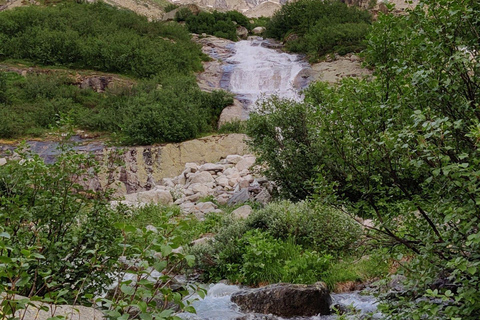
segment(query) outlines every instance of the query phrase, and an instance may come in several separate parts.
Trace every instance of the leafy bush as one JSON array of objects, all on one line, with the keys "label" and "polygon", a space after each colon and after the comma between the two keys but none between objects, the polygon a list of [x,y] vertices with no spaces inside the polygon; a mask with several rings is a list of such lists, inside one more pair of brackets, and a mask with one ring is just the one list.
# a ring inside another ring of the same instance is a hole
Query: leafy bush
[{"label": "leafy bush", "polygon": [[353,244],[358,241],[362,233],[360,225],[352,218],[345,213],[337,209],[319,204],[315,203],[310,203],[305,201],[294,203],[287,201],[284,201],[270,204],[263,209],[257,211],[249,216],[246,223],[249,228],[257,228],[267,232],[276,238],[285,240],[289,238],[295,239],[295,243],[314,250],[320,252],[344,253],[351,249]]},{"label": "leafy bush", "polygon": [[268,164],[265,175],[278,186],[277,190],[282,197],[294,200],[301,200],[313,193],[313,186],[311,181],[318,173],[317,167],[321,154],[317,152],[315,143],[316,132],[312,124],[314,109],[305,104],[286,100],[275,99],[263,102],[256,112],[251,114],[247,124],[247,135],[252,138],[247,143],[257,155],[257,162]]},{"label": "leafy bush", "polygon": [[218,133],[224,134],[225,133],[246,133],[246,122],[241,120],[234,120],[230,122],[223,123],[218,130]]},{"label": "leafy bush", "polygon": [[[50,303],[97,305],[109,319],[125,319],[129,317],[174,319],[172,307],[176,305],[188,311],[195,311],[182,298],[188,294],[188,288],[171,288],[173,272],[185,262],[191,265],[193,257],[171,252],[185,242],[182,234],[188,226],[187,221],[177,222],[170,211],[163,214],[153,224],[155,229],[137,228],[127,223],[125,207],[121,207],[114,211],[108,202],[110,194],[102,191],[95,192],[85,188],[86,180],[96,174],[98,166],[91,157],[71,152],[63,152],[52,165],[46,165],[38,156],[17,149],[19,160],[10,160],[0,168],[0,260],[2,264],[0,270],[0,317],[8,319],[16,318],[27,309],[37,308],[35,301],[43,300]],[[113,290],[106,292],[113,283]]]},{"label": "leafy bush", "polygon": [[330,265],[331,256],[320,254],[311,250],[305,250],[292,239],[288,239],[284,241],[275,238],[268,233],[255,229],[238,233],[240,226],[234,225],[220,231],[213,243],[198,245],[190,249],[191,253],[196,256],[196,267],[203,271],[207,279],[213,279],[217,280],[225,278],[233,282],[254,285],[262,283],[269,283],[286,282],[311,284],[323,279]]},{"label": "leafy bush", "polygon": [[205,33],[219,37],[229,39],[233,41],[237,41],[236,29],[238,24],[250,30],[251,28],[248,18],[242,14],[236,11],[229,11],[225,13],[215,11],[211,13],[205,12],[201,12],[197,15],[190,15],[185,19],[187,28],[191,32],[199,34]]},{"label": "leafy bush", "polygon": [[188,33],[182,26],[157,22],[149,22],[146,18],[129,11],[117,9],[101,2],[91,4],[63,3],[56,6],[46,7],[33,6],[0,12],[0,39],[2,39],[2,50],[0,60],[9,58],[26,60],[45,65],[60,65],[76,68],[83,68],[128,74],[140,77],[149,77],[160,73],[167,74],[188,74],[192,71],[200,71],[202,54],[198,46],[191,41]]},{"label": "leafy bush", "polygon": [[[23,161],[9,161],[7,165],[0,167],[0,219],[4,232],[8,234],[1,255],[6,259],[5,263],[13,263],[18,259],[32,257],[36,259],[22,265],[23,272],[0,276],[2,289],[11,286],[17,293],[26,296],[36,295],[44,296],[51,292],[65,290],[69,291],[63,297],[72,302],[80,289],[85,293],[94,293],[112,282],[104,271],[111,270],[120,252],[118,248],[110,246],[118,240],[118,234],[113,226],[113,212],[106,204],[108,193],[96,193],[85,189],[82,185],[85,178],[89,177],[87,170],[93,167],[93,161],[86,156],[69,153],[62,154],[53,165],[45,165],[38,156],[18,151]],[[94,256],[100,260],[99,272],[92,273],[92,267],[88,263]],[[28,254],[22,250],[30,250]]]},{"label": "leafy bush", "polygon": [[327,252],[337,254],[341,251],[345,254],[353,243],[360,237],[361,230],[351,218],[341,212],[328,207],[303,202],[295,204],[290,202],[271,203],[264,209],[257,210],[245,220],[234,220],[227,218],[215,237],[214,241],[208,244],[196,246],[191,249],[196,258],[196,266],[204,272],[206,277],[210,279],[219,279],[226,278],[232,281],[248,284],[257,284],[263,282],[273,282],[313,283],[317,281],[326,279],[332,258],[331,254],[325,255],[318,252]]},{"label": "leafy bush", "polygon": [[0,121],[0,137],[12,137],[24,135],[35,130],[39,131],[54,128],[65,119],[69,119],[75,125],[87,130],[114,132],[125,143],[134,143],[177,142],[197,137],[201,132],[215,131],[219,116],[224,107],[232,102],[232,96],[223,91],[215,91],[211,93],[202,92],[195,84],[193,77],[183,76],[140,81],[136,86],[108,90],[104,93],[98,93],[88,89],[81,89],[72,84],[72,79],[62,72],[50,74],[29,74],[25,78],[8,73],[5,94],[8,101],[1,111],[7,113]]},{"label": "leafy bush", "polygon": [[354,6],[348,6],[340,1],[334,0],[323,1],[321,0],[303,0],[295,2],[288,3],[278,10],[267,25],[266,36],[274,38],[286,42],[286,48],[291,51],[305,53],[313,60],[332,52],[337,52],[342,55],[351,52],[358,52],[365,48],[363,41],[368,31],[371,21],[371,17],[368,11],[362,10]]}]

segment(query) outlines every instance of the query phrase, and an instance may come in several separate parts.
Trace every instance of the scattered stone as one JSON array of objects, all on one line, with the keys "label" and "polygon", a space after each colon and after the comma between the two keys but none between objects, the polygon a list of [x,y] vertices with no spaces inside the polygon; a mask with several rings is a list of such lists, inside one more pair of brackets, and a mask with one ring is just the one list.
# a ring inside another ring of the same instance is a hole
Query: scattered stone
[{"label": "scattered stone", "polygon": [[168,205],[173,203],[173,198],[170,192],[169,191],[157,190],[149,190],[151,191],[146,191],[137,193],[137,198],[138,202],[147,203],[154,203]]},{"label": "scattered stone", "polygon": [[235,193],[232,196],[228,201],[228,205],[233,206],[233,205],[243,203],[251,199],[248,191],[248,189],[241,189],[240,191]]},{"label": "scattered stone", "polygon": [[236,164],[242,160],[243,160],[243,157],[239,155],[228,155],[226,158],[227,162],[234,164]]},{"label": "scattered stone", "polygon": [[0,158],[0,166],[2,166],[6,164],[7,162],[6,158]]},{"label": "scattered stone", "polygon": [[243,206],[238,208],[231,213],[233,218],[238,219],[245,219],[252,213],[253,209],[249,205],[245,205]]},{"label": "scattered stone", "polygon": [[331,297],[325,284],[320,282],[313,285],[287,284],[281,283],[247,291],[242,291],[232,294],[231,301],[237,304],[243,311],[277,315],[283,317],[326,315],[330,314]]},{"label": "scattered stone", "polygon": [[264,27],[257,27],[253,29],[252,28],[252,33],[256,35],[259,35],[265,32],[266,28]]},{"label": "scattered stone", "polygon": [[196,204],[193,208],[193,210],[197,210],[202,212],[203,213],[207,213],[214,212],[217,208],[217,207],[214,203],[210,202],[203,202]]},{"label": "scattered stone", "polygon": [[224,166],[220,164],[219,164],[208,163],[201,166],[200,165],[199,171],[210,171],[219,172],[224,170]]},{"label": "scattered stone", "polygon": [[255,162],[255,158],[253,157],[245,157],[236,164],[236,169],[239,171],[248,170]]},{"label": "scattered stone", "polygon": [[192,183],[199,183],[206,184],[204,183],[214,182],[214,180],[211,174],[207,171],[204,171],[197,173],[192,177],[191,182]]},{"label": "scattered stone", "polygon": [[[218,204],[236,205],[250,200],[254,200],[265,204],[271,200],[269,189],[272,185],[263,177],[255,178],[253,172],[249,169],[255,162],[255,157],[251,155],[242,156],[238,155],[230,155],[217,163],[208,163],[201,165],[194,163],[186,163],[183,171],[180,175],[173,178],[165,178],[161,180],[161,185],[157,185],[151,190],[126,195],[124,203],[134,206],[140,206],[146,203],[174,204],[179,206],[184,213],[196,215],[202,219],[207,212],[222,212],[213,203],[205,204],[198,203],[200,199],[213,195]],[[239,218],[245,218],[250,212],[238,214]],[[116,206],[120,202],[112,202],[112,206]]]},{"label": "scattered stone", "polygon": [[270,202],[272,198],[268,190],[266,189],[262,189],[264,190],[260,191],[255,198],[255,202],[256,201],[264,205]]}]

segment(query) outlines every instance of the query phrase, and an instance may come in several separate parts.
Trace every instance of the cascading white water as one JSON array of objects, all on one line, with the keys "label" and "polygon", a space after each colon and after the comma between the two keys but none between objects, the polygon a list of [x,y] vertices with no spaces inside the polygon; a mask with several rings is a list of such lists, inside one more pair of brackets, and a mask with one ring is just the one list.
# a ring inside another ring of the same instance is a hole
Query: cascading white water
[{"label": "cascading white water", "polygon": [[[178,314],[182,319],[189,320],[235,320],[240,318],[249,320],[264,319],[263,317],[258,317],[253,314],[247,314],[240,311],[237,305],[231,302],[230,298],[233,293],[242,290],[249,290],[246,288],[242,288],[232,285],[228,285],[221,283],[208,286],[208,295],[203,299],[199,299],[192,304],[196,308],[197,314],[192,314],[186,313]],[[377,312],[377,304],[376,299],[372,296],[366,296],[360,295],[356,292],[339,294],[331,294],[333,303],[354,308],[357,313],[350,315],[346,315],[346,319],[356,319],[367,314],[371,314],[373,319],[381,319],[381,314]],[[335,320],[339,317],[333,314],[328,316],[297,317],[291,320]],[[268,319],[285,320],[281,317],[269,316]]]},{"label": "cascading white water", "polygon": [[275,95],[282,98],[299,99],[300,97],[298,90],[299,85],[297,77],[301,70],[306,68],[308,64],[301,60],[299,56],[280,52],[276,50],[261,46],[266,41],[260,38],[242,41],[237,42],[234,46],[235,54],[226,61],[233,66],[233,70],[230,75],[228,90],[237,95],[237,98],[247,106],[252,105],[259,99]]}]

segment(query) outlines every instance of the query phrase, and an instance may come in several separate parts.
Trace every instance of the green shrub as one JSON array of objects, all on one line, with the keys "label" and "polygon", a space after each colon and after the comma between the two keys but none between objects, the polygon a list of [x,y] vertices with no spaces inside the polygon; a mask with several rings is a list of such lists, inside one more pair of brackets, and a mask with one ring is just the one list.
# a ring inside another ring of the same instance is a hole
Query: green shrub
[{"label": "green shrub", "polygon": [[191,41],[188,33],[182,26],[157,22],[149,22],[146,17],[142,17],[130,11],[118,9],[100,2],[92,4],[64,3],[48,7],[30,6],[0,13],[0,39],[3,39],[2,46],[3,51],[0,59],[12,58],[29,60],[44,65],[61,65],[76,68],[83,68],[128,74],[138,77],[148,77],[161,73],[188,74],[192,71],[201,71],[201,52],[198,46]]},{"label": "green shrub", "polygon": [[[192,265],[193,257],[172,252],[185,242],[183,234],[188,227],[187,221],[177,222],[172,211],[162,211],[152,223],[157,230],[136,227],[125,222],[117,222],[119,218],[129,220],[125,207],[118,207],[116,211],[109,205],[110,193],[102,191],[95,192],[85,188],[86,180],[98,173],[98,165],[91,157],[67,151],[58,156],[54,164],[47,165],[38,156],[18,149],[18,160],[10,160],[0,168],[0,296],[0,318],[12,319],[27,308],[34,313],[36,308],[32,301],[43,301],[54,304],[95,305],[110,319],[126,319],[130,317],[145,319],[159,318],[175,320],[173,307],[177,306],[190,312],[195,311],[183,297],[198,289],[193,286],[171,289],[173,272],[185,263]],[[153,211],[152,206],[132,212],[139,225],[143,224],[142,216]],[[116,281],[115,289],[105,293],[105,290]]]},{"label": "green shrub", "polygon": [[336,52],[342,55],[351,52],[357,52],[365,48],[363,42],[371,24],[371,17],[368,11],[362,10],[354,6],[349,6],[337,0],[303,0],[295,2],[288,3],[277,11],[267,25],[266,32],[266,36],[274,38],[282,41],[286,41],[286,48],[291,51],[304,53],[308,54],[311,60],[315,60],[329,53]]},{"label": "green shrub", "polygon": [[[480,274],[480,250],[478,193],[480,182],[478,178],[480,129],[478,107],[480,100],[480,71],[478,62],[480,26],[478,22],[480,4],[475,1],[443,1],[423,0],[406,15],[380,15],[368,38],[368,48],[365,52],[366,60],[375,67],[374,78],[369,80],[343,80],[338,86],[312,85],[306,92],[305,108],[313,109],[306,127],[314,147],[307,150],[311,157],[315,157],[319,173],[316,184],[319,200],[326,201],[358,215],[375,217],[376,236],[389,237],[389,247],[401,245],[410,257],[401,270],[407,277],[405,293],[395,299],[385,301],[384,316],[389,319],[476,319],[480,313],[480,297],[478,293]],[[258,142],[259,149],[272,156],[265,142],[278,136],[271,130],[264,138],[259,130],[252,140]],[[298,138],[283,133],[289,131],[280,126],[283,145],[295,144]],[[268,164],[276,165],[275,159],[269,159]],[[275,115],[269,114],[264,117],[274,119]],[[279,158],[285,150],[279,149]]]},{"label": "green shrub", "polygon": [[218,133],[224,134],[225,133],[246,133],[246,122],[241,120],[234,120],[230,122],[223,123],[218,130]]},{"label": "green shrub", "polygon": [[236,29],[238,25],[246,28],[250,30],[251,26],[247,17],[236,11],[229,11],[225,13],[215,11],[211,13],[205,12],[201,12],[197,15],[190,15],[185,19],[187,28],[191,32],[199,34],[205,33],[219,37],[229,39],[233,41],[237,41]]},{"label": "green shrub", "polygon": [[231,281],[244,284],[257,285],[261,283],[272,283],[283,282],[311,284],[321,280],[325,275],[330,265],[331,256],[319,254],[315,251],[305,250],[291,238],[284,241],[275,238],[267,232],[263,232],[257,229],[246,230],[234,222],[231,226],[221,230],[212,243],[208,244],[198,245],[189,250],[196,256],[196,267],[203,271],[207,279],[217,280],[226,278]]},{"label": "green shrub", "polygon": [[178,8],[179,8],[179,6],[175,4],[171,3],[167,4],[164,8],[164,11],[167,12],[173,11],[174,10]]},{"label": "green shrub", "polygon": [[302,200],[313,193],[313,185],[312,181],[317,175],[319,171],[317,167],[322,156],[315,148],[316,130],[311,124],[315,110],[309,106],[305,104],[287,100],[280,100],[275,98],[265,102],[252,114],[247,122],[247,135],[252,138],[247,143],[257,155],[257,162],[269,165],[264,172],[270,181],[275,182],[278,187],[277,191],[282,197],[293,200]]},{"label": "green shrub", "polygon": [[289,238],[295,239],[295,243],[302,245],[305,248],[310,248],[316,251],[321,252],[344,253],[351,249],[354,243],[359,240],[362,233],[361,227],[355,220],[345,213],[332,207],[304,201],[296,203],[285,201],[270,204],[249,216],[246,222],[249,228],[257,228],[267,232],[276,238],[285,240]]},{"label": "green shrub", "polygon": [[[0,168],[0,221],[4,231],[10,235],[4,241],[5,247],[1,249],[0,255],[11,257],[6,262],[14,262],[26,254],[22,250],[30,250],[28,254],[37,259],[26,262],[21,267],[23,273],[0,274],[0,290],[10,286],[16,293],[29,297],[33,295],[44,296],[52,292],[67,291],[62,298],[72,302],[80,290],[86,294],[101,290],[112,281],[104,271],[112,269],[120,252],[120,248],[111,245],[118,241],[118,233],[113,226],[113,212],[107,204],[108,193],[89,191],[82,186],[83,179],[89,177],[87,170],[93,167],[94,162],[86,156],[69,153],[62,154],[53,165],[45,165],[38,156],[18,151],[23,162],[11,161]],[[92,267],[88,262],[96,255],[101,262],[98,268],[103,271],[92,273]]]},{"label": "green shrub", "polygon": [[295,204],[284,200],[284,202],[269,204],[266,208],[257,210],[245,220],[237,220],[229,218],[225,218],[213,241],[207,244],[195,246],[191,249],[196,258],[196,267],[204,272],[204,276],[208,279],[219,279],[226,278],[234,282],[249,284],[257,284],[263,282],[273,283],[282,281],[297,283],[313,283],[326,278],[333,255],[321,253],[326,252],[336,255],[340,253],[346,254],[354,242],[358,240],[361,230],[352,219],[340,211],[324,206],[302,202]]}]

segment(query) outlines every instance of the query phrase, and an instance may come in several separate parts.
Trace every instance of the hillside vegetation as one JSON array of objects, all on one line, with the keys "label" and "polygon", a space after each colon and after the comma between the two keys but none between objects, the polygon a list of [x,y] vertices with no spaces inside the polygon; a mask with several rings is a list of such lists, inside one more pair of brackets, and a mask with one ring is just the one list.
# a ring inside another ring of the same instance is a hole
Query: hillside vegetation
[{"label": "hillside vegetation", "polygon": [[307,54],[311,60],[315,60],[327,54],[336,52],[342,55],[351,52],[359,52],[365,48],[364,40],[372,21],[371,13],[355,6],[349,6],[337,0],[301,0],[294,2],[289,2],[276,12],[267,25],[266,36],[285,42],[287,50],[294,52]]},{"label": "hillside vegetation", "polygon": [[4,88],[0,101],[4,106],[1,110],[0,137],[7,138],[31,134],[39,134],[61,122],[66,122],[83,129],[116,133],[121,142],[143,144],[158,142],[180,141],[197,137],[200,133],[214,130],[220,112],[232,100],[223,92],[203,93],[197,87],[193,73],[202,69],[201,62],[205,57],[197,44],[193,43],[187,30],[176,23],[149,22],[146,18],[125,10],[120,10],[103,3],[87,4],[65,3],[56,6],[44,7],[33,6],[0,13],[0,62],[17,63],[75,69],[87,69],[117,73],[131,77],[135,85],[110,89],[103,93],[80,89],[74,85],[72,78],[57,72],[47,72],[18,77],[13,74],[0,73],[0,85]]}]

